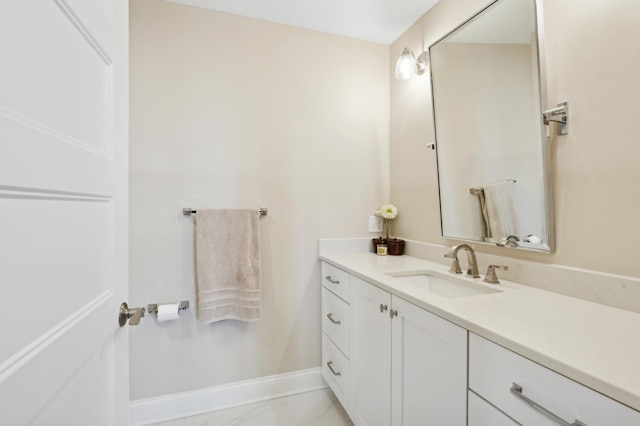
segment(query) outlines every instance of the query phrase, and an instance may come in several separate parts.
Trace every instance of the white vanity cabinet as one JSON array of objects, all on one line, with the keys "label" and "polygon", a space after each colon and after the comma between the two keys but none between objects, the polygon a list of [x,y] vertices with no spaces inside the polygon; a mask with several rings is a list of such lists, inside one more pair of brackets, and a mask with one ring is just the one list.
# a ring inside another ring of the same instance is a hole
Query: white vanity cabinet
[{"label": "white vanity cabinet", "polygon": [[[609,398],[477,335],[469,332],[469,385],[470,391],[469,414],[469,426],[486,426],[520,424],[526,426],[582,425],[591,426],[640,426],[640,413]],[[491,418],[500,419],[501,424],[496,420],[482,420]],[[504,413],[498,414],[496,408]],[[479,395],[483,400],[476,399]]]},{"label": "white vanity cabinet", "polygon": [[350,347],[351,401],[349,412],[355,425],[380,426],[420,425],[457,426],[466,425],[467,383],[467,334],[466,330],[422,309],[352,275],[350,282],[351,286],[351,343]]},{"label": "white vanity cabinet", "polygon": [[[322,263],[323,375],[357,426],[640,426],[640,411],[635,409],[640,393],[635,379],[640,373],[639,365],[628,361],[637,358],[637,338],[630,336],[640,324],[640,319],[630,314],[512,283],[496,296],[479,296],[474,300],[421,293],[398,280],[387,278],[389,270],[446,270],[444,266],[419,261],[413,258],[400,259],[371,257],[368,253],[322,257],[350,269],[351,274],[326,262]],[[549,311],[550,320],[539,324],[541,319],[527,321],[528,315],[520,315],[517,329],[507,323],[509,316],[498,312],[509,302],[511,310],[531,310],[532,300],[542,303],[548,299],[561,311]],[[571,351],[572,347],[586,348],[589,343],[607,345],[607,350],[625,364],[615,365],[601,357],[602,351]],[[580,328],[582,323],[599,324],[600,319],[605,324],[615,324],[616,328],[607,327],[608,334],[594,327]],[[564,370],[575,358],[576,364],[570,379],[556,372]],[[580,321],[565,321],[566,312],[574,311],[581,316]],[[561,342],[570,338],[574,346],[551,347],[549,342]],[[558,329],[550,329],[548,324],[558,324]],[[503,343],[508,349],[493,342]]]}]

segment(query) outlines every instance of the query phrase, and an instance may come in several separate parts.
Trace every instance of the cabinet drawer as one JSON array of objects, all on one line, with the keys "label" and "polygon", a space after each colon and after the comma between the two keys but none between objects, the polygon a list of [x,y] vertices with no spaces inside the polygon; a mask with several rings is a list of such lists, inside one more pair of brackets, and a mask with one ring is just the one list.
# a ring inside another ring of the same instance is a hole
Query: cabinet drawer
[{"label": "cabinet drawer", "polygon": [[[525,426],[557,426],[560,422],[549,419],[553,414],[570,424],[577,420],[589,426],[640,426],[640,413],[557,373],[470,332],[469,351],[469,387],[475,392],[519,423]],[[523,398],[528,398],[531,402],[527,402]],[[522,388],[516,389],[516,385]]]},{"label": "cabinet drawer", "polygon": [[468,391],[468,426],[518,426],[518,424],[510,418],[490,404],[478,396],[472,391]]},{"label": "cabinet drawer", "polygon": [[349,305],[325,288],[322,288],[322,329],[325,333],[348,358],[349,356],[349,331],[350,327],[349,314]]},{"label": "cabinet drawer", "polygon": [[348,273],[328,263],[322,262],[322,285],[345,301],[349,303],[349,298],[350,278]]},{"label": "cabinet drawer", "polygon": [[349,411],[349,394],[350,368],[349,361],[327,336],[323,332],[322,337],[322,374],[325,379],[336,396],[346,410]]}]

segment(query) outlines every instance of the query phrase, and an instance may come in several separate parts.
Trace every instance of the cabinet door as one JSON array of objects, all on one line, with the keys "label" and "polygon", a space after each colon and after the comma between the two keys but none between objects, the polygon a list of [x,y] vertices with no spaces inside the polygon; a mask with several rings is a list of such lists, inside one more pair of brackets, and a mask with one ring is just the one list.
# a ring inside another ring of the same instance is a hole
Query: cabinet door
[{"label": "cabinet door", "polygon": [[321,265],[322,275],[322,285],[335,294],[349,304],[350,282],[350,275],[345,271],[323,261]]},{"label": "cabinet door", "polygon": [[322,339],[322,375],[344,408],[348,411],[349,405],[350,367],[349,361],[331,340],[323,332]]},{"label": "cabinet door", "polygon": [[388,426],[390,422],[391,358],[391,323],[389,312],[392,295],[358,278],[351,276],[351,307],[352,311],[351,322],[352,327],[351,358],[352,391],[350,416],[356,425],[377,426]]},{"label": "cabinet door", "polygon": [[324,288],[322,290],[322,330],[342,352],[347,358],[350,356],[349,349],[350,340],[349,339],[350,325],[349,316],[349,305],[329,291]]},{"label": "cabinet door", "polygon": [[440,426],[460,426],[466,424],[467,385],[467,331],[460,327],[429,312],[403,300],[393,297],[392,308],[397,315],[392,322],[392,425],[397,426],[429,425]]},{"label": "cabinet door", "polygon": [[469,391],[468,396],[468,426],[517,426],[520,425],[490,404],[476,395],[473,391]]}]

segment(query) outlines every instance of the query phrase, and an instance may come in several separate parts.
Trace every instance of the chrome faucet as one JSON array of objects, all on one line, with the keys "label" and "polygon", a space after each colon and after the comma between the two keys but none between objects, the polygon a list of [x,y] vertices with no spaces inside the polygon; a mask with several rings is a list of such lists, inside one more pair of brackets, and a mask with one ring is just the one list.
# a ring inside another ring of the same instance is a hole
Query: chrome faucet
[{"label": "chrome faucet", "polygon": [[468,258],[468,262],[466,275],[473,278],[480,278],[475,253],[472,247],[467,244],[459,244],[451,248],[449,253],[445,254],[444,257],[451,258],[453,259],[449,272],[458,274],[462,273],[459,262],[458,255],[458,250],[465,249],[467,252]]}]

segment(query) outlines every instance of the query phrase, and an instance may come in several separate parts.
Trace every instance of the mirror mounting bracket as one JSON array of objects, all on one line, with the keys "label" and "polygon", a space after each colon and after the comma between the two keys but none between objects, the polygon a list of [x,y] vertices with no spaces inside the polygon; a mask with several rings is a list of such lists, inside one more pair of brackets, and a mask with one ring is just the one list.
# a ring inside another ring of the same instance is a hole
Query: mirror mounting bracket
[{"label": "mirror mounting bracket", "polygon": [[[568,134],[568,102],[561,103],[555,108],[550,109],[543,112],[543,121],[545,125],[549,125],[551,121],[562,124],[558,127],[557,132],[558,135],[564,135]],[[560,120],[555,120],[551,118],[556,116],[560,116]]]}]

